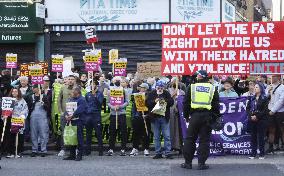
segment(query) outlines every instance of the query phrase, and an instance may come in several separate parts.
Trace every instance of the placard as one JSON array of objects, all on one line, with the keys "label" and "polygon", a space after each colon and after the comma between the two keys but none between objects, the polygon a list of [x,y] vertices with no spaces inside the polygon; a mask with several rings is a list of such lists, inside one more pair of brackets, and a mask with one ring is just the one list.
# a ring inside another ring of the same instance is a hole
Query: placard
[{"label": "placard", "polygon": [[110,90],[110,104],[113,106],[120,106],[124,104],[124,92],[123,88],[117,88],[111,87]]},{"label": "placard", "polygon": [[118,60],[114,63],[114,76],[126,76],[127,60],[126,58],[122,58]]},{"label": "placard", "polygon": [[15,101],[17,99],[10,97],[2,97],[2,107],[1,105],[2,111],[2,116],[7,116],[7,117],[12,115],[13,107],[14,109]]},{"label": "placard", "polygon": [[109,52],[109,64],[111,64],[115,63],[115,62],[118,58],[118,49],[111,49]]},{"label": "placard", "polygon": [[61,55],[53,55],[51,56],[52,58],[52,72],[63,72],[63,57],[65,56]]},{"label": "placard", "polygon": [[150,77],[161,77],[161,62],[148,62],[144,63],[137,63],[137,70],[139,77],[144,78],[142,79],[146,79]]},{"label": "placard", "polygon": [[20,76],[31,76],[29,71],[29,67],[35,65],[40,65],[42,67],[42,71],[43,75],[48,75],[48,63],[46,62],[40,62],[34,63],[36,62],[33,62],[29,63],[24,63],[20,65]]},{"label": "placard", "polygon": [[17,54],[9,53],[7,53],[6,56],[6,68],[17,68]]},{"label": "placard", "polygon": [[66,103],[66,111],[69,116],[73,116],[74,113],[77,109],[77,102],[70,102]]},{"label": "placard", "polygon": [[280,63],[284,61],[284,39],[283,41],[284,22],[259,22],[241,23],[218,23],[210,24],[206,23],[192,24],[164,24],[162,34],[163,39],[162,44],[162,67],[161,71],[163,75],[190,75],[199,70],[206,70],[209,74],[218,75],[237,75],[242,74],[246,75],[250,74],[250,63]]},{"label": "placard", "polygon": [[11,126],[22,127],[20,128],[24,127],[25,121],[25,119],[21,117],[18,117],[12,116],[11,121]]},{"label": "placard", "polygon": [[133,93],[134,97],[136,108],[138,112],[144,112],[148,111],[148,109],[145,103],[146,99],[145,93],[134,93],[134,95]]},{"label": "placard", "polygon": [[42,84],[44,83],[43,78],[43,70],[41,65],[37,64],[33,65],[32,65],[28,67],[29,71],[29,75],[31,76],[31,81],[33,85]]}]

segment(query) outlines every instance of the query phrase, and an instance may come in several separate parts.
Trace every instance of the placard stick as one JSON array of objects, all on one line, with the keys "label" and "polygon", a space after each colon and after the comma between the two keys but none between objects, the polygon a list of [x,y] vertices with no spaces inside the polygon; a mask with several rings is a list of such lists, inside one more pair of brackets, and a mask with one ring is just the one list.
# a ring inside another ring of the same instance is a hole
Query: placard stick
[{"label": "placard stick", "polygon": [[144,111],[142,111],[142,115],[144,122],[146,133],[148,137],[149,135],[148,130],[146,122],[144,115]]},{"label": "placard stick", "polygon": [[13,81],[13,77],[12,79],[13,73],[13,69],[12,67],[10,72],[11,78],[11,84]]},{"label": "placard stick", "polygon": [[59,72],[56,72],[57,76],[56,74],[58,80],[59,76]]},{"label": "placard stick", "polygon": [[116,109],[116,131],[118,128],[118,113]]},{"label": "placard stick", "polygon": [[179,82],[178,76],[177,75],[176,80],[176,87],[177,97],[179,94],[178,88]]},{"label": "placard stick", "polygon": [[4,124],[2,133],[1,138],[1,144],[2,144],[4,137],[6,127],[7,121],[6,117],[5,119],[4,117]]},{"label": "placard stick", "polygon": [[15,148],[16,146],[15,154],[15,158],[17,158],[18,154],[18,134],[20,133],[17,133],[16,136],[16,142],[15,146],[16,144]]},{"label": "placard stick", "polygon": [[94,43],[93,42],[92,45],[94,51],[95,49]]},{"label": "placard stick", "polygon": [[91,76],[92,81],[90,82],[92,82],[91,87],[93,93],[94,91],[94,72],[92,70],[91,74],[92,72],[92,78]]}]

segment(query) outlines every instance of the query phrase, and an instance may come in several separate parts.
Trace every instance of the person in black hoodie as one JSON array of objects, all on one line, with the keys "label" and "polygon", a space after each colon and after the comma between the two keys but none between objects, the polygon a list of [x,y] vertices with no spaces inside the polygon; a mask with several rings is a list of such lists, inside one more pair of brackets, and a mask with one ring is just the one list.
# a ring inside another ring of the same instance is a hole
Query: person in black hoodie
[{"label": "person in black hoodie", "polygon": [[247,110],[249,121],[249,130],[251,133],[251,142],[252,152],[249,158],[252,159],[256,158],[257,153],[257,149],[259,145],[259,147],[260,152],[259,159],[264,159],[265,151],[264,152],[265,143],[265,139],[264,141],[266,128],[267,121],[267,117],[269,112],[268,107],[269,100],[265,95],[265,87],[262,82],[257,82],[255,86],[255,96],[249,99]]},{"label": "person in black hoodie", "polygon": [[[162,133],[164,140],[164,152],[167,159],[173,159],[171,152],[170,128],[169,125],[170,111],[170,107],[174,105],[174,101],[170,94],[165,88],[166,84],[161,80],[159,80],[156,84],[156,89],[149,93],[149,94],[146,100],[146,104],[150,112],[152,112],[147,116],[151,118],[151,121],[152,129],[154,133],[154,137],[155,151],[156,155],[152,158],[155,159],[159,159],[163,158],[162,155],[163,152],[161,146],[161,140],[160,135],[162,131]],[[162,113],[157,112],[153,111],[154,107],[158,107],[157,106],[158,101],[162,108],[160,108],[162,112]]]}]

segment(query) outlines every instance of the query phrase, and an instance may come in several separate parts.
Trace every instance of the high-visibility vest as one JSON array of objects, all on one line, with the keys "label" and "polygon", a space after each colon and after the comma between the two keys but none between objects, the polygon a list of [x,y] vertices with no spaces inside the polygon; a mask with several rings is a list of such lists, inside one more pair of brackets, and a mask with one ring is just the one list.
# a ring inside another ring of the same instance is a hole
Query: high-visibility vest
[{"label": "high-visibility vest", "polygon": [[213,98],[214,92],[214,87],[212,84],[208,83],[197,83],[191,85],[191,108],[194,109],[206,109],[211,110],[212,107],[211,104]]}]

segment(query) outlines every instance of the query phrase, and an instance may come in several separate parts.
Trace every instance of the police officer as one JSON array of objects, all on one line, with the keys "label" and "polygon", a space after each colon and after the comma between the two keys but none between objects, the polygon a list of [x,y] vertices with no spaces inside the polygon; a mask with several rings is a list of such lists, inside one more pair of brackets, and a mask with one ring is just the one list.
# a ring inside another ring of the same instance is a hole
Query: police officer
[{"label": "police officer", "polygon": [[211,124],[216,118],[220,116],[219,105],[219,96],[218,92],[213,85],[209,83],[208,75],[206,71],[201,70],[196,73],[197,77],[197,83],[189,85],[184,100],[184,117],[188,120],[190,115],[189,127],[188,127],[186,137],[184,144],[184,150],[183,152],[185,160],[185,163],[181,164],[181,167],[187,169],[192,169],[192,162],[196,148],[196,141],[199,136],[198,162],[198,170],[205,170],[209,168],[205,163],[209,155],[209,151],[211,130]]}]

